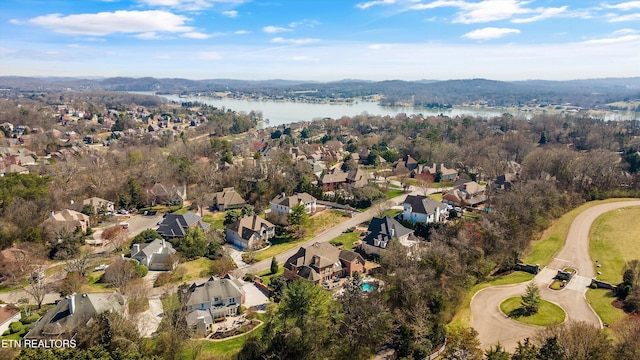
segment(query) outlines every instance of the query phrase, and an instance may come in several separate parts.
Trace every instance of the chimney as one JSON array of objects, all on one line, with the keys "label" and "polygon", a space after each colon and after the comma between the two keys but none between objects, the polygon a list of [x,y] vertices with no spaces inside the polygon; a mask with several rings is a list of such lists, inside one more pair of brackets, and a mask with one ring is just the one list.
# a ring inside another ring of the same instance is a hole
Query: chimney
[{"label": "chimney", "polygon": [[67,296],[69,311],[70,315],[73,315],[75,311],[75,293],[71,294],[72,295]]},{"label": "chimney", "polygon": [[394,229],[393,227],[389,229],[389,234],[392,239],[395,235],[395,227]]},{"label": "chimney", "polygon": [[54,217],[54,211],[50,211],[49,213],[49,217]]},{"label": "chimney", "polygon": [[282,192],[281,195],[282,198],[285,198],[286,197],[285,192]]},{"label": "chimney", "polygon": [[138,254],[136,253],[140,252],[140,245],[138,244],[134,244],[132,250],[132,254],[130,255]]},{"label": "chimney", "polygon": [[162,238],[162,248],[165,248],[166,246],[165,240],[166,239]]}]

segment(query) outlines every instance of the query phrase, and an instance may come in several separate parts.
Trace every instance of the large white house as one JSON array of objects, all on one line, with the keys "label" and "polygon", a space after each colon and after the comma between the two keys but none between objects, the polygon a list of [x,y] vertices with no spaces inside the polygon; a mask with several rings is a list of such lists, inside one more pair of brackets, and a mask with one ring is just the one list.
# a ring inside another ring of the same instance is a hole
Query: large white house
[{"label": "large white house", "polygon": [[403,220],[415,223],[419,222],[424,223],[440,222],[445,220],[447,216],[447,206],[444,204],[426,196],[418,195],[408,195],[403,204],[403,212],[402,216]]},{"label": "large white house", "polygon": [[286,224],[286,215],[291,212],[292,207],[298,204],[302,204],[305,206],[306,212],[311,214],[316,211],[317,203],[317,199],[305,192],[292,195],[293,196],[287,196],[283,193],[279,195],[270,202],[270,210],[271,212],[270,219],[275,222],[281,224]]},{"label": "large white house", "polygon": [[205,334],[209,332],[214,319],[229,316],[234,316],[238,314],[240,306],[245,302],[245,292],[242,287],[243,285],[241,281],[228,274],[221,278],[212,277],[206,282],[202,284],[193,283],[188,289],[189,295],[186,306],[187,315],[186,318],[188,326],[193,329]]}]

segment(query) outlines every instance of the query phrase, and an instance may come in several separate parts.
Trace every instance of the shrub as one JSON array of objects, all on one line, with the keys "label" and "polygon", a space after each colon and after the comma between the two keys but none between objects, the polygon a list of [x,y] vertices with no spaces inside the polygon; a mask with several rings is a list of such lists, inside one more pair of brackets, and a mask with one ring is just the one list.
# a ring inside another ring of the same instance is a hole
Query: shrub
[{"label": "shrub", "polygon": [[163,272],[165,273],[161,273],[156,279],[154,283],[154,287],[160,287],[165,285],[171,282],[171,278],[172,278],[171,274],[167,272]]},{"label": "shrub", "polygon": [[41,317],[37,314],[33,314],[28,317],[24,318],[20,320],[23,324],[30,324],[35,322]]},{"label": "shrub", "polygon": [[117,225],[110,228],[104,230],[101,235],[102,239],[108,240],[112,240],[116,238],[120,233],[123,229],[122,226]]},{"label": "shrub", "polygon": [[7,331],[3,332],[2,336],[6,336],[11,334],[10,331],[11,330],[5,330]]},{"label": "shrub", "polygon": [[24,325],[20,322],[11,322],[9,326],[10,333],[13,334],[22,332],[24,329]]},{"label": "shrub", "polygon": [[142,278],[143,277],[147,275],[149,270],[148,270],[147,266],[143,265],[137,265],[136,268],[136,272],[137,276]]}]

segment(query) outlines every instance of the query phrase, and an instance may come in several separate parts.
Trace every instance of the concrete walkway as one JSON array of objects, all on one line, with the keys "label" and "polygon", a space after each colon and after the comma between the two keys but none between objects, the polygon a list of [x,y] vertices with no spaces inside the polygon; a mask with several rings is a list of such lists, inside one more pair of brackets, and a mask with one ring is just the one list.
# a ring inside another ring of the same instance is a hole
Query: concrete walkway
[{"label": "concrete walkway", "polygon": [[[541,292],[541,297],[562,307],[566,311],[568,321],[585,321],[597,327],[602,328],[602,322],[587,302],[585,295],[592,278],[595,276],[594,265],[589,256],[589,234],[592,223],[601,215],[610,211],[629,206],[640,206],[640,201],[622,201],[595,206],[586,210],[578,215],[573,222],[568,233],[565,245],[549,265],[541,270],[534,279]],[[471,302],[472,327],[478,332],[482,348],[486,349],[498,343],[502,345],[509,351],[514,351],[518,341],[528,337],[533,337],[542,327],[526,325],[509,318],[500,311],[499,307],[500,303],[508,298],[524,295],[527,282],[517,284],[497,286],[484,289],[475,294]],[[547,288],[557,271],[566,267],[573,267],[578,271],[567,287],[558,291]]]}]

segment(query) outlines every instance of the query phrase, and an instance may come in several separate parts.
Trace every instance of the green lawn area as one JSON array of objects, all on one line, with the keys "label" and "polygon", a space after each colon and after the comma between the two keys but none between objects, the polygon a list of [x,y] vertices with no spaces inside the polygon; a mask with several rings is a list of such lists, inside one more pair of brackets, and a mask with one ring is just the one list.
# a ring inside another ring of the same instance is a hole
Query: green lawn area
[{"label": "green lawn area", "polygon": [[616,299],[611,290],[601,289],[588,289],[586,295],[588,301],[603,323],[615,324],[626,317],[624,311],[613,306],[612,302]]},{"label": "green lawn area", "polygon": [[562,323],[566,319],[566,314],[562,308],[552,303],[545,300],[540,300],[539,308],[537,313],[532,315],[526,316],[522,314],[523,309],[521,307],[521,297],[513,297],[507,299],[500,304],[500,308],[502,312],[511,318],[520,322],[531,325],[546,326]]},{"label": "green lawn area", "polygon": [[284,271],[284,267],[282,265],[278,265],[278,270],[275,274],[271,274],[271,273],[270,269],[265,270],[257,274],[257,275],[261,277],[264,284],[267,285],[269,284],[271,278],[276,276],[283,275]]},{"label": "green lawn area", "polygon": [[330,244],[338,246],[338,245],[342,245],[342,249],[349,250],[354,250],[354,243],[360,239],[360,232],[350,232],[348,233],[344,233],[334,239],[330,241]]},{"label": "green lawn area", "polygon": [[607,200],[589,202],[567,213],[555,221],[542,235],[540,239],[532,241],[524,259],[524,263],[534,264],[538,264],[542,267],[546,266],[561,249],[563,247],[571,224],[577,215],[587,209],[604,203],[617,202],[624,200],[633,200],[631,199],[609,199]]},{"label": "green lawn area", "polygon": [[181,215],[185,213],[190,210],[186,207],[182,207],[172,211],[172,213],[177,215]]},{"label": "green lawn area", "polygon": [[[191,341],[205,342],[200,355],[198,358],[204,359],[227,360],[235,359],[238,353],[242,348],[245,342],[249,336],[254,334],[258,335],[262,330],[262,324],[256,329],[254,329],[251,333],[227,340],[223,341],[193,340]],[[192,355],[190,350],[186,350],[181,353],[182,359],[192,359]],[[258,314],[257,318],[262,321],[266,321],[265,314]]]},{"label": "green lawn area", "polygon": [[396,209],[387,209],[383,214],[383,216],[388,216],[393,218],[404,211],[397,209]]},{"label": "green lawn area", "polygon": [[592,260],[597,260],[601,266],[596,270],[602,273],[598,275],[598,279],[616,284],[622,281],[622,277],[627,260],[628,261],[636,259],[640,260],[640,207],[629,207],[612,211],[602,215],[593,223],[590,233],[590,243],[589,252]]},{"label": "green lawn area", "polygon": [[468,293],[459,311],[449,325],[450,326],[455,327],[459,326],[467,328],[471,326],[471,321],[470,304],[471,300],[476,293],[481,290],[488,287],[500,285],[512,284],[530,281],[534,278],[534,275],[529,273],[519,271],[515,271],[507,275],[496,277],[486,282],[475,285]]},{"label": "green lawn area", "polygon": [[384,192],[388,199],[390,199],[403,195],[403,193],[404,193],[402,189],[394,189],[390,188],[388,191]]},{"label": "green lawn area", "polygon": [[88,282],[84,287],[85,291],[89,293],[102,292],[114,290],[107,284],[99,282],[104,274],[104,271],[99,271],[97,272],[92,272],[87,274],[87,278]]},{"label": "green lawn area", "polygon": [[271,239],[272,246],[262,251],[256,252],[255,257],[256,261],[268,259],[292,248],[294,248],[318,235],[324,231],[329,229],[347,220],[348,219],[343,211],[329,210],[321,213],[311,218],[307,227],[307,234],[304,238],[295,240],[287,237]]},{"label": "green lawn area", "polygon": [[225,228],[223,224],[224,222],[225,213],[223,212],[217,212],[215,213],[205,214],[202,219],[203,221],[208,223],[214,228],[223,229]]},{"label": "green lawn area", "polygon": [[210,268],[212,260],[207,258],[203,257],[198,259],[187,262],[180,264],[178,268],[182,268],[186,271],[182,281],[187,281],[202,277],[204,277],[200,274],[204,271],[208,271]]},{"label": "green lawn area", "polygon": [[442,201],[443,193],[432,193],[434,194],[429,194],[428,196],[436,200],[437,201]]}]

